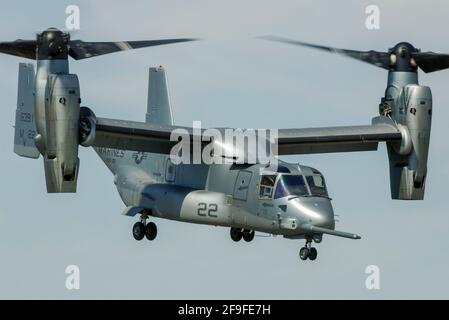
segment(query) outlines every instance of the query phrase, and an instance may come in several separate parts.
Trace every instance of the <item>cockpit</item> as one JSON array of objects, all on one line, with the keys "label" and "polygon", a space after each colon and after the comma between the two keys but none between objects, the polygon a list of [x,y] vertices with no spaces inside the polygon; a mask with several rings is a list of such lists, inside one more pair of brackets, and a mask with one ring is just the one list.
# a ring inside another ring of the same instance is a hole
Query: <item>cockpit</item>
[{"label": "cockpit", "polygon": [[328,197],[328,193],[323,175],[316,170],[305,173],[262,173],[259,188],[259,199],[277,199],[290,196],[305,197],[311,196]]}]

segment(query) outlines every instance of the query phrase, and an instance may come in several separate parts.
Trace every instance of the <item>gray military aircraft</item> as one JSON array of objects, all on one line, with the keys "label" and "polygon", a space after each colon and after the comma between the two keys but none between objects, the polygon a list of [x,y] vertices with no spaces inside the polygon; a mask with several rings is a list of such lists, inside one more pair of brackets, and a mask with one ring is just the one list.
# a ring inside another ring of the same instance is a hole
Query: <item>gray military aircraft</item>
[{"label": "gray military aircraft", "polygon": [[[380,115],[374,118],[371,125],[297,129],[279,129],[274,141],[259,137],[271,146],[268,163],[246,161],[245,151],[234,145],[222,147],[220,153],[218,143],[206,130],[175,126],[173,122],[164,68],[150,68],[146,122],[137,122],[99,118],[88,107],[81,107],[80,90],[77,76],[69,73],[68,56],[78,59],[86,58],[123,50],[168,43],[188,41],[193,39],[162,40],[141,42],[100,43],[71,41],[68,34],[56,29],[49,29],[39,34],[36,41],[0,42],[0,52],[37,60],[37,74],[32,64],[20,63],[14,150],[19,156],[34,158],[43,157],[47,189],[49,193],[76,192],[79,167],[78,146],[93,147],[112,173],[119,193],[126,207],[123,214],[130,217],[139,216],[139,220],[133,227],[132,234],[136,240],[155,240],[158,227],[149,219],[160,218],[200,224],[229,227],[232,240],[249,242],[254,239],[255,231],[282,236],[289,239],[304,239],[306,244],[298,254],[303,261],[317,259],[317,251],[311,243],[321,243],[323,234],[360,240],[359,235],[335,230],[335,217],[323,175],[316,169],[302,165],[283,162],[277,158],[283,155],[377,150],[378,142],[386,142],[390,161],[391,198],[407,200],[423,199],[424,194],[431,121],[432,101],[430,88],[418,85],[416,64],[423,68],[435,58],[431,55],[418,55],[412,46],[401,43],[388,53],[338,51],[385,68],[389,70],[388,86],[380,107]],[[199,140],[201,151],[212,145],[211,156],[226,158],[227,163],[173,163],[171,155],[180,142],[171,135],[177,130],[188,132],[188,138],[180,145],[194,148]],[[243,152],[243,159],[234,156]]]}]

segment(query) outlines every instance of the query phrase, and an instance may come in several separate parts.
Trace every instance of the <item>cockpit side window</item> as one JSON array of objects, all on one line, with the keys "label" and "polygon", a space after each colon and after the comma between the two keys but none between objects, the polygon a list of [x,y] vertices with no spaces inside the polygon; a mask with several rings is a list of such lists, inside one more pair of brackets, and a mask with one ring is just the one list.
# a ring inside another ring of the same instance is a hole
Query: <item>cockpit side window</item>
[{"label": "cockpit side window", "polygon": [[328,196],[324,178],[322,175],[318,174],[314,174],[314,175],[306,177],[308,183],[311,191],[312,195],[319,196]]},{"label": "cockpit side window", "polygon": [[262,175],[260,183],[259,192],[259,198],[264,199],[271,199],[273,194],[274,187],[276,180],[277,175]]}]

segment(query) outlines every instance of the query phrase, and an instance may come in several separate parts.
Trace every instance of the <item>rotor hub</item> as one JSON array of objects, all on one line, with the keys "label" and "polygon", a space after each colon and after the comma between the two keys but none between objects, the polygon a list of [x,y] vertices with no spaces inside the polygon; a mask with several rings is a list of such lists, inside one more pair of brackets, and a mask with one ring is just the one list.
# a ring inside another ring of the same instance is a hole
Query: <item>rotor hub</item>
[{"label": "rotor hub", "polygon": [[69,33],[65,33],[58,29],[54,28],[50,28],[37,35],[37,42],[38,58],[44,60],[63,59],[67,59],[68,55],[68,51],[67,47],[69,43],[70,37]]},{"label": "rotor hub", "polygon": [[390,59],[390,66],[394,71],[411,72],[417,72],[417,66],[416,62],[413,57],[413,53],[419,52],[419,50],[409,43],[405,42],[397,43],[393,48],[389,49]]}]

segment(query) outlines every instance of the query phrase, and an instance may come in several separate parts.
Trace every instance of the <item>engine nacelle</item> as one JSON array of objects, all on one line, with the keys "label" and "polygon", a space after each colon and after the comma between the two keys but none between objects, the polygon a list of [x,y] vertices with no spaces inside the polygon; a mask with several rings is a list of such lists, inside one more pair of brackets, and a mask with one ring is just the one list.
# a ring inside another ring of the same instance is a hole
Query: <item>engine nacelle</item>
[{"label": "engine nacelle", "polygon": [[44,156],[44,166],[48,193],[61,193],[76,192],[77,181],[79,166],[78,150],[79,140],[80,101],[80,90],[77,75],[67,74],[60,75],[52,74],[48,76],[45,97],[45,136],[39,135],[36,138],[36,144]]},{"label": "engine nacelle", "polygon": [[387,144],[390,166],[390,173],[391,195],[393,199],[410,200],[422,200],[424,197],[430,134],[431,130],[432,108],[432,95],[429,87],[417,85],[405,85],[401,92],[394,102],[391,112],[391,116],[397,123],[399,128],[403,134],[403,139],[401,144]]}]

